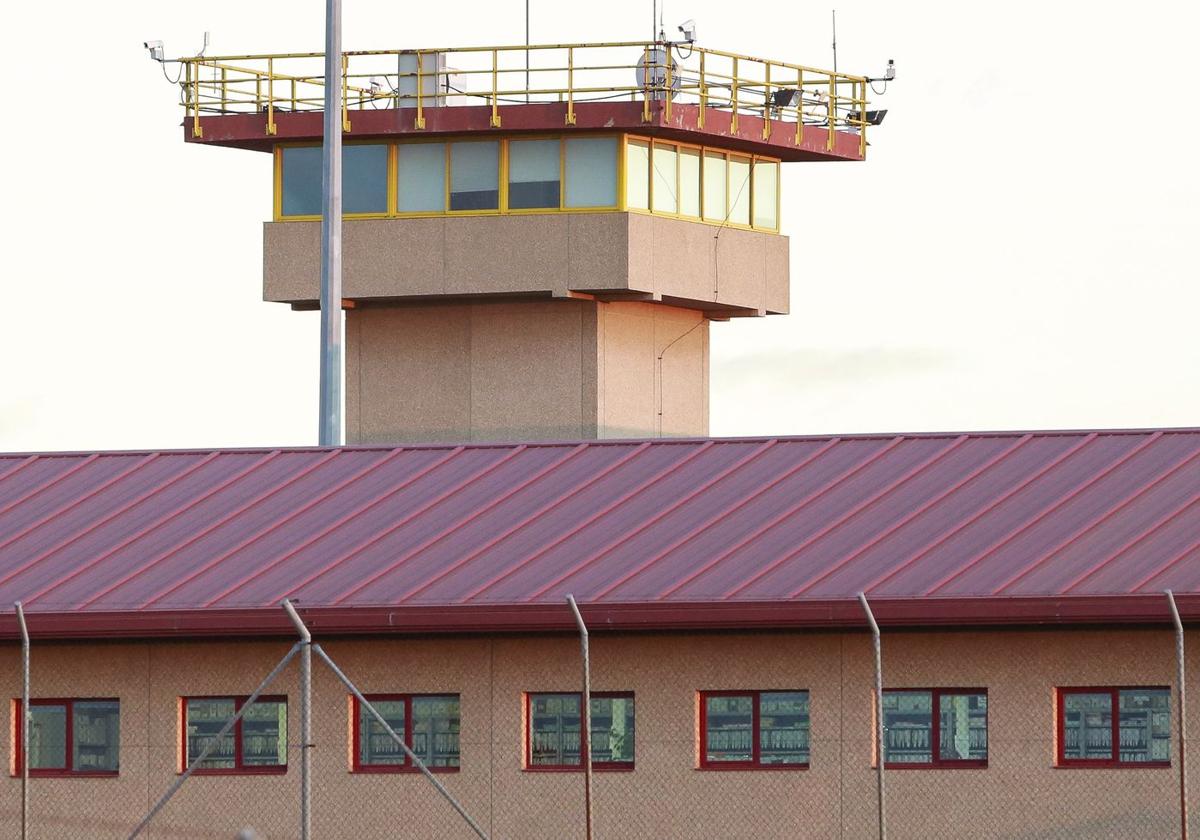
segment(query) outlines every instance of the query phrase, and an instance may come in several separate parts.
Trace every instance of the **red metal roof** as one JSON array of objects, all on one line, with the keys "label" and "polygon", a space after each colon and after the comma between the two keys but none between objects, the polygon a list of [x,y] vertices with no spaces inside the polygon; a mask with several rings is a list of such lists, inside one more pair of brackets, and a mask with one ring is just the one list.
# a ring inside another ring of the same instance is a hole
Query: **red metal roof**
[{"label": "red metal roof", "polygon": [[[883,624],[1168,621],[1164,589],[1173,588],[1187,617],[1200,620],[1200,429],[1167,430],[622,441],[360,448],[0,455],[0,604],[23,600],[33,631],[45,636],[281,632],[289,626],[277,604],[289,596],[322,631],[565,629],[573,626],[563,598],[572,592],[595,627],[737,627],[862,625],[856,594],[865,590]],[[3,617],[0,633],[14,632],[11,616]]]}]

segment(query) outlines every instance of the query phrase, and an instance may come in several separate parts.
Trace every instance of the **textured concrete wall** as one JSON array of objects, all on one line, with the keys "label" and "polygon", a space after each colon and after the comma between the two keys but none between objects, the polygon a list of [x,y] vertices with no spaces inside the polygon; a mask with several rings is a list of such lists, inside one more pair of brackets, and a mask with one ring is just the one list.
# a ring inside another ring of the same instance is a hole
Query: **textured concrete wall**
[{"label": "textured concrete wall", "polygon": [[[560,213],[346,221],[343,230],[343,296],[356,300],[492,294],[552,294],[565,297],[568,292],[633,292],[668,299],[677,305],[701,309],[730,308],[732,314],[786,313],[789,305],[788,238],[783,236],[637,213]],[[264,227],[264,300],[310,304],[319,298],[319,222],[271,222]]]},{"label": "textured concrete wall", "polygon": [[[636,692],[636,770],[595,774],[597,836],[618,840],[717,838],[736,840],[872,838],[875,817],[871,711],[872,667],[869,637],[864,633],[663,634],[607,635],[593,627],[593,689]],[[1065,685],[1172,685],[1174,675],[1172,634],[1166,630],[884,632],[885,683],[890,687],[977,686],[989,688],[989,766],[985,769],[888,772],[889,837],[899,840],[1117,840],[1179,837],[1177,769],[1066,769],[1054,767],[1054,687]],[[496,840],[561,840],[582,835],[582,776],[577,772],[531,773],[522,768],[522,692],[578,689],[578,645],[575,637],[491,637],[330,640],[324,647],[366,692],[458,692],[462,700],[462,770],[439,776]],[[86,644],[38,643],[34,615],[34,696],[117,696],[121,702],[121,774],[115,779],[34,779],[31,786],[34,837],[120,839],[177,776],[180,696],[249,692],[290,646],[289,640]],[[323,840],[466,838],[471,836],[423,778],[414,774],[362,775],[349,772],[349,696],[323,665],[314,670],[314,836]],[[719,689],[809,689],[813,744],[810,770],[712,772],[697,770],[697,691]],[[252,824],[269,840],[296,838],[299,775],[297,673],[293,664],[272,691],[289,694],[290,766],[284,776],[205,776],[191,779],[153,825],[150,837],[230,840],[241,827]],[[19,779],[0,777],[0,837],[17,837]],[[1200,705],[1200,633],[1189,633],[1189,715],[1194,730]],[[19,697],[19,649],[11,643],[0,649],[10,665],[0,676],[3,692]],[[3,763],[11,766],[14,718],[9,704]],[[1200,794],[1192,787],[1193,831],[1200,830]]]},{"label": "textured concrete wall", "polygon": [[561,439],[708,434],[708,322],[701,312],[657,304],[568,300],[468,302],[350,310],[347,314],[346,390],[347,440],[352,443]]}]

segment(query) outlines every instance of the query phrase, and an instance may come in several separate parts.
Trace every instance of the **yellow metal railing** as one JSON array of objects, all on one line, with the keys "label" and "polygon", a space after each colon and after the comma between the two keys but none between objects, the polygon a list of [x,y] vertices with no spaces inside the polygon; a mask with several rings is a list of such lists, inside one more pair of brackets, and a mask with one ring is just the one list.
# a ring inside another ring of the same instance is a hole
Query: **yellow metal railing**
[{"label": "yellow metal railing", "polygon": [[[598,101],[641,101],[643,120],[650,123],[658,110],[670,121],[673,104],[696,104],[701,128],[712,111],[728,112],[732,130],[737,132],[739,115],[764,116],[763,139],[770,138],[773,120],[794,124],[793,142],[800,145],[807,131],[824,132],[826,147],[832,151],[838,131],[856,134],[861,154],[866,149],[867,78],[692,46],[645,42],[618,43],[483,47],[345,52],[342,77],[344,129],[352,132],[354,110],[389,108],[414,108],[413,128],[424,130],[428,108],[464,105],[490,105],[490,125],[501,128],[501,105],[546,102],[564,102],[566,124],[574,124],[579,104]],[[319,111],[324,107],[323,53],[286,54],[183,58],[184,72],[180,81],[182,103],[195,135],[202,136],[201,115],[265,113],[267,135],[276,133],[276,115],[282,112]]]}]

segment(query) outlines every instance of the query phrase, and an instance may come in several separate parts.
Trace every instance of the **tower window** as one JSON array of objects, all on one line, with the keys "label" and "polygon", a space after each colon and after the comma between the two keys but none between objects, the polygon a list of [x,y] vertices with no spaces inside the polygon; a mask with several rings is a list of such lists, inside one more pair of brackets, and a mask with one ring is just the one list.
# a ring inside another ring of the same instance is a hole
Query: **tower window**
[{"label": "tower window", "polygon": [[560,191],[561,145],[559,139],[513,141],[508,144],[508,170],[509,174],[508,195],[508,208],[513,209],[558,209],[561,201]]},{"label": "tower window", "polygon": [[444,143],[408,143],[398,145],[397,170],[397,210],[402,213],[417,212],[442,213],[446,208],[446,185],[445,181],[446,147]]},{"label": "tower window", "polygon": [[499,210],[499,144],[495,141],[478,142],[457,142],[450,145],[450,211]]},{"label": "tower window", "polygon": [[565,206],[569,208],[604,207],[615,207],[617,203],[617,137],[584,137],[565,139]]}]

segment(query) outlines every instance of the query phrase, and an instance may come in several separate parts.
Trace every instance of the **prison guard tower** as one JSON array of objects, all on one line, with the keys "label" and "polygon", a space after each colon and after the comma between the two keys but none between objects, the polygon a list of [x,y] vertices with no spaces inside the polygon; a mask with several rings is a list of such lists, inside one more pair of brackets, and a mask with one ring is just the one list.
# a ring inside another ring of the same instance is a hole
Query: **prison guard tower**
[{"label": "prison guard tower", "polygon": [[[343,60],[343,306],[346,311],[346,436],[348,443],[693,436],[709,433],[709,322],[789,311],[789,243],[780,230],[780,166],[788,162],[863,160],[866,149],[866,78],[680,44],[648,43],[349,52]],[[274,157],[274,218],[264,228],[264,298],[300,309],[317,309],[319,298],[323,55],[308,54],[188,58],[182,83],[186,141],[268,152]]]}]

